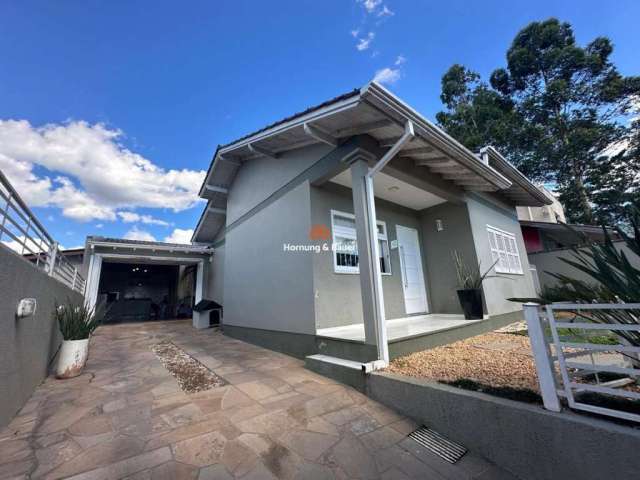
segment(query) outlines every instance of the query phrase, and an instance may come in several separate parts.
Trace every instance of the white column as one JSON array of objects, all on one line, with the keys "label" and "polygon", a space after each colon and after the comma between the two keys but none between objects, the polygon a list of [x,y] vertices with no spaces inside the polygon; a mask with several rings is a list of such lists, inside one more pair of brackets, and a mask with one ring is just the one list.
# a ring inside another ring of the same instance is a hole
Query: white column
[{"label": "white column", "polygon": [[103,260],[101,256],[92,253],[90,260],[87,282],[85,288],[85,302],[88,308],[92,309],[96,306],[99,289],[99,283],[101,274],[102,262]]},{"label": "white column", "polygon": [[[196,304],[203,299],[204,285],[205,263],[204,261],[200,261],[197,265],[195,288],[195,302]],[[202,312],[202,313],[194,311],[193,313],[192,322],[193,327],[197,329],[209,328],[209,321],[208,312]]]},{"label": "white column", "polygon": [[558,396],[553,369],[554,367],[540,318],[537,304],[533,303],[527,303],[523,305],[524,316],[527,323],[529,337],[536,366],[541,394],[542,395],[544,408],[551,411],[559,412],[561,408]]},{"label": "white column", "polygon": [[379,252],[378,235],[373,184],[372,178],[368,175],[369,169],[367,162],[360,160],[352,164],[351,168],[353,202],[355,215],[359,261],[359,272],[363,310],[363,314],[365,334],[365,343],[377,346],[378,354],[378,359],[388,363],[389,359],[381,273],[379,259]]}]

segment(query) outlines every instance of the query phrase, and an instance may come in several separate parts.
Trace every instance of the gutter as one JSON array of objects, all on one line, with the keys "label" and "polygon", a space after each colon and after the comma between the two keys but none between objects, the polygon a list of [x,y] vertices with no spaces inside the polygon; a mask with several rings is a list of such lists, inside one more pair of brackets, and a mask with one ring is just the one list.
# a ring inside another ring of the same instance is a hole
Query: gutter
[{"label": "gutter", "polygon": [[414,126],[411,120],[407,120],[404,133],[399,139],[368,172],[365,179],[366,183],[366,195],[370,246],[368,250],[373,254],[370,260],[373,264],[374,278],[372,292],[376,304],[375,327],[376,343],[378,359],[371,362],[362,364],[362,372],[368,373],[388,367],[389,362],[388,339],[387,334],[383,294],[382,277],[378,260],[380,256],[379,248],[373,177],[385,167],[405,145],[412,140],[415,135]]},{"label": "gutter", "polygon": [[510,177],[515,183],[526,191],[533,197],[545,205],[551,205],[553,202],[544,192],[534,185],[531,181],[492,146],[484,146],[479,152],[482,157],[487,159],[487,166],[490,159],[494,160],[501,167],[507,170],[511,173]]},{"label": "gutter", "polygon": [[368,101],[368,97],[378,101],[404,118],[413,122],[415,127],[423,131],[428,140],[433,140],[438,147],[453,154],[454,158],[500,190],[509,188],[513,183],[502,174],[491,167],[482,163],[474,154],[452,137],[442,131],[421,115],[390,92],[379,85],[375,82],[371,82],[361,90],[361,98],[374,108],[380,108]]}]

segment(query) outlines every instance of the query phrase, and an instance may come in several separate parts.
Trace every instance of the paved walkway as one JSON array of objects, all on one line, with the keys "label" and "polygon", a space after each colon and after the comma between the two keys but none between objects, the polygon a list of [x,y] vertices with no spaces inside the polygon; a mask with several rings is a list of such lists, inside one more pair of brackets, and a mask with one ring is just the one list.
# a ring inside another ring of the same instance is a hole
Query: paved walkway
[{"label": "paved walkway", "polygon": [[[345,386],[306,370],[300,360],[225,337],[215,330],[195,331],[186,320],[155,323],[102,326],[91,341],[90,359],[82,376],[64,381],[48,378],[38,389],[9,427],[0,432],[0,478],[147,479],[361,479],[504,479],[513,478],[471,453],[453,466],[409,443],[405,436],[416,427],[412,422]],[[169,339],[228,381],[228,385],[191,395],[184,394],[151,350],[155,343]]]}]

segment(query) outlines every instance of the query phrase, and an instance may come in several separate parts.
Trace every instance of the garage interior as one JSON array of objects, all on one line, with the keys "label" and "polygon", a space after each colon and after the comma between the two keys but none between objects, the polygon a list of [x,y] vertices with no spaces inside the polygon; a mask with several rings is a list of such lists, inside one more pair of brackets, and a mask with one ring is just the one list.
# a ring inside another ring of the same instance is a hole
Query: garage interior
[{"label": "garage interior", "polygon": [[131,263],[113,260],[103,262],[98,291],[98,303],[106,306],[105,323],[139,322],[185,318],[192,318],[195,297],[196,265],[161,264],[153,262],[139,263]]}]

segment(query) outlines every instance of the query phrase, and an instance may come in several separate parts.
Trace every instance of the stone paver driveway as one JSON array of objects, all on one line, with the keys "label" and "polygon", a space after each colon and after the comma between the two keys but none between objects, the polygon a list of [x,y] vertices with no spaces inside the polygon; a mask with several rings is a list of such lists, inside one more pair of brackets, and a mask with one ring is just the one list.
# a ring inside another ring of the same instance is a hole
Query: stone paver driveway
[{"label": "stone paver driveway", "polygon": [[[333,479],[471,479],[510,478],[505,473],[470,453],[454,466],[421,449],[405,437],[416,425],[348,387],[303,369],[302,361],[226,337],[214,330],[195,331],[186,320],[100,327],[91,341],[90,358],[83,376],[63,381],[48,377],[10,425],[0,433],[0,478],[149,479]],[[228,381],[229,385],[187,396],[150,349],[155,343],[169,339]]]}]

